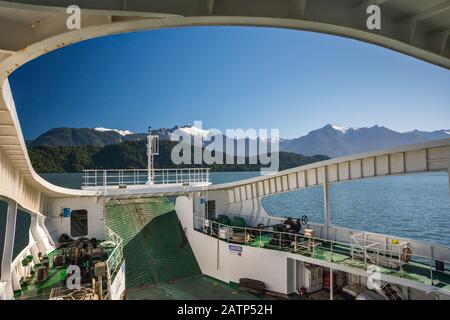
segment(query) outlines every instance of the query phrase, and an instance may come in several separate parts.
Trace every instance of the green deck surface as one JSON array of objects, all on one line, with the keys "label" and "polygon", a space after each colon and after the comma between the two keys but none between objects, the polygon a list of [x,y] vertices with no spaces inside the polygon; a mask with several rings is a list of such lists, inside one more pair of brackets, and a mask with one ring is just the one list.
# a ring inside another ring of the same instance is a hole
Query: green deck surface
[{"label": "green deck surface", "polygon": [[124,255],[126,263],[126,284],[128,289],[145,285],[165,282],[175,279],[185,278],[201,274],[200,269],[182,229],[171,202],[163,198],[152,198],[148,199],[112,201],[108,202],[105,212],[106,225],[121,237],[124,242]]},{"label": "green deck surface", "polygon": [[263,235],[264,236],[259,236],[255,238],[253,238],[255,239],[246,243],[249,245],[255,247],[263,247],[269,245],[270,241],[271,241],[271,237]]},{"label": "green deck surface", "polygon": [[20,300],[25,299],[32,299],[36,300],[43,299],[48,299],[52,288],[63,287],[67,272],[67,267],[54,268],[51,262],[53,256],[60,253],[60,249],[56,249],[48,254],[50,262],[50,268],[47,279],[40,283],[36,283],[37,272],[33,275],[31,283],[27,286],[22,286],[21,292],[15,292],[15,298]]},{"label": "green deck surface", "polygon": [[211,300],[253,300],[270,299],[270,296],[254,294],[240,289],[237,284],[227,284],[206,276],[196,276],[194,277],[188,278],[137,288],[129,289],[128,292],[127,299],[132,300],[139,300],[155,299],[164,300],[177,300],[181,299],[188,300],[206,299]]}]

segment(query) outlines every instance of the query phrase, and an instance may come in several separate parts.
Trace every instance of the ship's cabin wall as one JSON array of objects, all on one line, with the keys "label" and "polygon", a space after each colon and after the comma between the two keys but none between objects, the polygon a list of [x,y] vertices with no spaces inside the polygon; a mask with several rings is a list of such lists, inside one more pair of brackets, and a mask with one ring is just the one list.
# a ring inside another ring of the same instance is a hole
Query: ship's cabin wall
[{"label": "ship's cabin wall", "polygon": [[[105,223],[104,218],[104,203],[103,198],[97,197],[79,197],[75,198],[49,199],[46,214],[45,225],[54,242],[59,242],[59,238],[62,234],[66,234],[73,238],[86,237],[90,238],[103,239]],[[65,208],[72,212],[76,210],[87,210],[87,234],[78,236],[72,233],[71,226],[72,215],[63,218],[61,215]]]}]

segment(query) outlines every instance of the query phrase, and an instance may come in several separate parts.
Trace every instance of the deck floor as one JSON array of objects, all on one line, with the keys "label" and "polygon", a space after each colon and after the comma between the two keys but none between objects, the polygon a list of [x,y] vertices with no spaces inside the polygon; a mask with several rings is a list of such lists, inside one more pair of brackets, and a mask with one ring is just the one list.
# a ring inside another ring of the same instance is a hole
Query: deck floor
[{"label": "deck floor", "polygon": [[[63,287],[65,285],[65,281],[67,272],[67,267],[54,267],[52,262],[50,262],[50,266],[48,276],[43,282],[39,283],[36,282],[37,276],[36,272],[32,277],[31,283],[27,286],[23,286],[21,290],[15,292],[15,299],[20,300],[48,300],[50,293],[53,288]],[[48,254],[50,261],[52,261],[52,256],[56,255],[60,253],[60,249],[56,249]]]},{"label": "deck floor", "polygon": [[275,299],[270,296],[254,294],[239,288],[237,284],[227,284],[218,280],[205,276],[195,276],[190,278],[180,279],[167,282],[162,282],[138,288],[132,288],[127,291],[127,300],[180,300],[178,299],[187,300],[260,300]]}]

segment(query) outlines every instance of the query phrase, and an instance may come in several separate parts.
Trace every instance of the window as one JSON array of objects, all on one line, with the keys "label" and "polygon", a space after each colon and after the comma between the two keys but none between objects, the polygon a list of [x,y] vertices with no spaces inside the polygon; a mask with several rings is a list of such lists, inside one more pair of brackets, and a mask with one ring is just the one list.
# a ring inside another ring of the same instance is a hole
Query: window
[{"label": "window", "polygon": [[206,207],[207,219],[212,219],[210,218],[215,217],[215,213],[216,205],[215,200],[209,200],[208,202],[207,200]]},{"label": "window", "polygon": [[71,236],[73,237],[77,237],[86,236],[88,233],[88,223],[87,210],[74,210],[72,211],[71,212]]}]

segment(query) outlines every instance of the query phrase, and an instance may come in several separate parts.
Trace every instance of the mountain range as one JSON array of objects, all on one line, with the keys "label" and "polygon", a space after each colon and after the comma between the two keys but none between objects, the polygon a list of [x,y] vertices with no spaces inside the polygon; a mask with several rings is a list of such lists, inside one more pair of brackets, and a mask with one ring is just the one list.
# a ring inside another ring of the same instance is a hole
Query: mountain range
[{"label": "mountain range", "polygon": [[[29,156],[35,170],[40,173],[75,172],[80,172],[85,169],[115,169],[119,168],[138,169],[147,169],[146,141],[142,140],[140,141],[126,141],[101,147],[99,146],[57,146],[53,147],[45,146],[37,146],[28,150]],[[223,160],[224,164],[214,164],[208,165],[204,163],[197,165],[193,164],[175,165],[171,159],[172,150],[178,143],[173,141],[161,141],[159,153],[155,158],[155,168],[168,168],[207,167],[214,171],[256,171],[268,166],[250,161],[255,159],[235,157],[232,164],[225,164],[224,153],[217,153],[215,157],[219,157]],[[286,152],[279,152],[278,156],[279,160],[279,169],[282,170],[328,159],[328,157],[322,155],[312,156],[304,156],[299,154]],[[191,163],[193,163],[194,153],[198,152],[203,153],[204,149],[199,150],[194,147],[191,150]]]},{"label": "mountain range", "polygon": [[[295,153],[310,156],[321,154],[332,158],[335,157],[411,144],[431,140],[450,138],[450,130],[423,131],[417,130],[406,132],[398,132],[382,126],[376,125],[371,127],[353,128],[347,128],[336,125],[328,124],[321,128],[311,131],[307,135],[292,139],[280,139],[280,151]],[[56,147],[68,147],[87,146],[102,147],[126,141],[138,141],[145,140],[146,133],[134,133],[128,130],[122,130],[102,128],[68,128],[64,127],[49,130],[35,139],[27,141],[27,147],[34,148],[39,146]],[[160,136],[161,141],[175,141],[174,133],[178,128],[184,133],[209,139],[214,136],[216,138],[229,139],[228,137],[218,136],[214,131],[201,129],[186,125],[169,128],[162,128],[151,131]]]},{"label": "mountain range", "polygon": [[297,153],[305,155],[322,154],[329,156],[331,158],[365,152],[389,148],[432,140],[436,140],[450,138],[450,130],[422,131],[417,130],[406,132],[398,132],[382,126],[376,125],[371,127],[353,128],[347,128],[340,126],[328,124],[322,128],[310,132],[306,135],[295,139],[285,139],[280,141],[280,150]]}]

